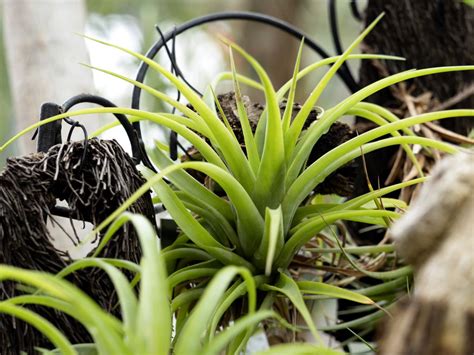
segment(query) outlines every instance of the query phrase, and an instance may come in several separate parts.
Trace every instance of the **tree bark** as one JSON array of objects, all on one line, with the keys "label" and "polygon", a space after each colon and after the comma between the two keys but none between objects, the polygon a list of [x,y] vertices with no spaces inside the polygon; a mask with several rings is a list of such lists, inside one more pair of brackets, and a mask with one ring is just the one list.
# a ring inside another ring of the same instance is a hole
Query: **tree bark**
[{"label": "tree bark", "polygon": [[472,298],[474,287],[473,229],[474,197],[474,155],[470,153],[461,153],[456,156],[445,159],[436,169],[431,179],[423,188],[420,195],[405,216],[393,226],[392,231],[398,253],[415,267],[415,291],[408,301],[394,313],[394,317],[389,323],[382,341],[381,354],[447,354],[458,355],[474,353],[474,342],[472,338],[474,327],[474,305]]},{"label": "tree bark", "polygon": [[[407,0],[370,0],[366,12],[366,25],[370,24],[377,16],[384,12],[386,14],[364,41],[363,49],[368,52],[398,55],[406,58],[406,61],[383,61],[383,66],[388,74],[395,74],[405,70],[442,66],[469,65],[474,63],[474,9],[461,1]],[[432,92],[433,107],[437,102],[442,103],[454,97],[470,86],[474,84],[474,71],[460,71],[444,74],[438,74],[416,78],[409,83],[414,89],[411,96],[417,96],[427,92]],[[360,72],[360,84],[364,86],[386,76],[373,61],[362,61]],[[386,89],[373,96],[368,100],[387,107],[395,108],[401,104],[390,90]],[[468,119],[443,120],[442,125],[461,134],[467,134],[473,126],[472,120]],[[474,108],[474,91],[452,108]]]},{"label": "tree bark", "polygon": [[[407,61],[362,61],[360,72],[360,85],[365,86],[390,75],[414,68],[418,69],[441,66],[464,65],[474,64],[474,9],[460,1],[444,0],[369,0],[365,16],[366,26],[384,11],[385,15],[366,38],[361,46],[364,52],[403,56]],[[459,71],[445,74],[438,74],[420,77],[385,89],[371,96],[366,100],[396,111],[400,118],[443,108],[474,108],[474,71]],[[373,186],[383,186],[389,176],[394,164],[397,147],[391,147],[366,154],[365,158],[369,177]],[[472,117],[441,120],[440,126],[466,136],[474,126]],[[361,168],[356,179],[356,196],[368,191],[364,170]],[[360,118],[356,119],[356,129],[360,132],[370,129],[371,124]],[[406,176],[399,176],[386,184],[397,182]],[[409,110],[410,101],[417,106]]]}]

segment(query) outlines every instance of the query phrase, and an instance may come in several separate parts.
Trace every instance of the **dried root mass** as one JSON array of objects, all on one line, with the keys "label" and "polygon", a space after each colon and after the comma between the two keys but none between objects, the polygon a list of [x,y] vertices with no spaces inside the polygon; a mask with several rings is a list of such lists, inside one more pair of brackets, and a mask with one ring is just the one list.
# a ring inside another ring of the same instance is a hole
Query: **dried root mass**
[{"label": "dried root mass", "polygon": [[[51,211],[57,199],[66,201],[73,214],[69,217],[98,224],[117,208],[143,184],[144,180],[136,169],[133,161],[123,150],[117,142],[94,139],[87,142],[74,142],[53,146],[47,153],[39,153],[8,159],[6,168],[0,174],[0,263],[53,273],[57,273],[72,261],[68,254],[55,248],[46,225],[48,218],[54,218]],[[0,318],[0,342],[3,354],[17,354],[22,350],[32,354],[34,346],[49,346],[47,340],[39,333],[27,324],[3,315]],[[97,301],[106,309],[116,314],[118,310],[113,309],[117,299],[113,292],[112,284],[105,274],[98,270],[89,269],[77,272],[67,278]],[[104,257],[124,259],[138,262],[141,256],[138,240],[133,229],[125,225],[100,254]],[[86,330],[71,318],[50,309],[34,306],[33,309],[57,326],[72,342],[89,342],[90,337]],[[153,219],[153,206],[147,193],[128,209]],[[1,282],[0,287],[1,300],[21,294],[16,285],[10,282]]]}]

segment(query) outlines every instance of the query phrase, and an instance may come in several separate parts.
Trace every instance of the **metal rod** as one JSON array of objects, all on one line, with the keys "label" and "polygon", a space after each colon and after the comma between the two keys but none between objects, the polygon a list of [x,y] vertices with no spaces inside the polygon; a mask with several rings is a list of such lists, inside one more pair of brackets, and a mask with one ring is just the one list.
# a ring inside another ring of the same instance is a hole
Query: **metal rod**
[{"label": "metal rod", "polygon": [[[342,55],[344,51],[341,42],[338,28],[337,17],[336,0],[328,0],[329,10],[329,21],[331,32],[333,42],[335,50],[337,55]],[[351,78],[351,82],[354,83],[356,82],[347,64],[347,62],[343,62],[341,69],[347,72],[347,75]],[[356,83],[355,86],[355,90],[349,89],[354,93],[359,88]]]},{"label": "metal rod", "polygon": [[[53,146],[61,143],[61,120],[58,120],[39,127],[38,129],[37,152],[46,152]],[[54,103],[45,103],[41,105],[40,117],[40,121],[46,119],[62,113],[60,106]],[[36,135],[33,137],[33,140]]]}]

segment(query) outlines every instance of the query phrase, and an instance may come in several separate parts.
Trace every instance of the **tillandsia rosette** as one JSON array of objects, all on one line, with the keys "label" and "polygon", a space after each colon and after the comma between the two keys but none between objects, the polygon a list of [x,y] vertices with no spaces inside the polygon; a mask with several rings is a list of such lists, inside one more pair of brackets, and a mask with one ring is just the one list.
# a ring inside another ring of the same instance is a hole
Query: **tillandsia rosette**
[{"label": "tillandsia rosette", "polygon": [[[334,194],[348,197],[353,194],[356,164],[355,161],[351,161],[343,167],[334,172],[315,188],[314,193],[325,194]],[[335,122],[326,134],[323,134],[313,147],[307,164],[310,164],[332,149],[356,136],[347,123]],[[239,117],[236,99],[235,92],[228,92],[228,93],[217,95],[218,105],[222,110],[219,116],[222,120],[227,120],[237,140],[240,144],[243,151],[245,152],[245,141]],[[259,119],[265,107],[259,103],[252,103],[248,96],[242,95],[242,102],[247,114],[252,133],[255,134]],[[190,174],[218,194],[223,191],[207,176],[197,171],[190,171]],[[309,114],[303,126],[303,134],[318,118],[325,111],[319,107],[315,107]],[[192,146],[185,151],[180,160],[183,162],[190,161],[202,160],[202,156],[196,148]],[[293,103],[291,117],[292,121],[302,107],[299,103]],[[287,101],[285,98],[279,105],[281,114],[284,114],[287,106]],[[188,106],[192,109],[192,105]]]}]

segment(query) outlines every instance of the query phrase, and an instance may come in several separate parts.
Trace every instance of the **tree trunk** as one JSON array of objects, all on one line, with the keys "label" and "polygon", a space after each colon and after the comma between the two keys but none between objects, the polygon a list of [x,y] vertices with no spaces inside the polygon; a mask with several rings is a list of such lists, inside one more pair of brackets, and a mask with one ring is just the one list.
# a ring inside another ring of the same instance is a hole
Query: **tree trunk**
[{"label": "tree trunk", "polygon": [[[82,67],[77,63],[90,63],[84,40],[74,33],[83,33],[85,29],[86,15],[85,1],[79,0],[58,1],[54,0],[3,0],[4,26],[4,38],[10,86],[11,90],[16,132],[39,121],[41,104],[45,102],[54,102],[60,104],[72,96],[85,92],[93,92],[94,88],[91,71]],[[50,231],[57,248],[61,250],[70,249],[72,245],[64,230],[71,235],[75,233],[67,218],[57,217],[56,222],[63,226],[50,225]],[[24,154],[36,152],[36,142],[31,140],[32,133],[21,138],[17,152]],[[82,121],[90,133],[100,126],[98,120],[89,118]],[[73,139],[83,139],[83,132],[75,129]],[[63,138],[67,135],[70,127],[63,123]],[[76,230],[81,231],[82,223],[74,222]],[[87,229],[80,234],[87,233]]]},{"label": "tree trunk", "polygon": [[392,232],[398,253],[415,268],[415,290],[408,301],[394,313],[394,318],[389,321],[382,342],[381,354],[442,354],[461,355],[474,354],[474,342],[472,338],[474,327],[474,304],[471,299],[474,289],[474,259],[472,253],[474,224],[473,220],[474,202],[474,154],[461,153],[456,156],[445,159],[435,170],[432,178],[423,188],[418,198],[404,217],[393,225]]},{"label": "tree trunk", "polygon": [[[417,69],[440,66],[469,65],[474,63],[474,9],[465,4],[461,1],[423,0],[412,1],[408,0],[370,0],[366,12],[366,25],[370,24],[380,13],[385,12],[385,16],[364,41],[363,49],[368,52],[398,55],[406,58],[406,61],[384,61],[383,66],[388,74],[395,74],[402,71],[415,68]],[[410,82],[414,89],[411,96],[418,96],[427,92],[432,93],[432,109],[436,105],[436,101],[443,103],[461,93],[471,86],[470,95],[451,107],[462,108],[474,108],[474,93],[472,89],[474,82],[474,71],[461,71],[444,74],[438,74],[416,78]],[[360,84],[365,86],[385,76],[378,65],[371,61],[362,61],[360,72]],[[387,89],[373,96],[368,100],[388,107],[397,108],[400,104],[399,99],[395,98],[390,90]],[[462,134],[467,134],[473,126],[471,119],[443,120],[442,124],[448,128]]]},{"label": "tree trunk", "polygon": [[[365,86],[388,75],[414,68],[418,69],[441,66],[464,65],[474,64],[474,9],[460,1],[426,0],[369,0],[366,12],[365,20],[367,26],[384,11],[385,15],[363,42],[362,47],[364,52],[398,55],[406,58],[406,61],[362,61],[360,72],[360,85]],[[371,96],[366,100],[393,110],[401,118],[425,112],[448,108],[474,108],[474,71],[461,71],[444,74],[438,74],[420,77],[400,84],[394,85]],[[400,175],[390,178],[398,147],[391,147],[365,155],[367,170],[373,186],[389,185],[406,177]],[[440,126],[466,136],[474,126],[474,122],[470,117],[441,120]],[[357,178],[355,195],[359,195],[368,191],[365,174],[361,167]],[[360,132],[370,129],[371,124],[359,117],[356,121],[356,129]]]},{"label": "tree trunk", "polygon": [[[81,0],[58,1],[52,0],[37,1],[33,0],[4,0],[3,4],[5,45],[7,57],[7,62],[16,126],[16,132],[38,121],[40,108],[43,102],[51,101],[60,104],[70,97],[81,93],[93,91],[93,82],[90,70],[80,67],[79,62],[88,63],[89,59],[83,39],[75,34],[84,32],[86,16],[85,2]],[[31,134],[21,138],[21,154],[36,151],[36,143],[30,140]],[[95,127],[89,119],[86,127]]]}]

